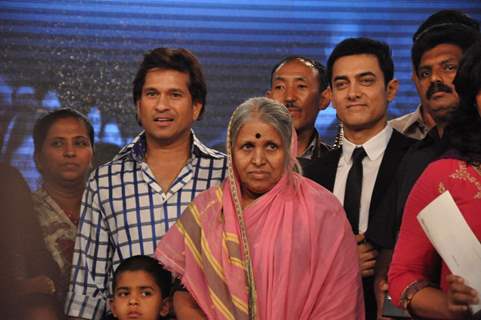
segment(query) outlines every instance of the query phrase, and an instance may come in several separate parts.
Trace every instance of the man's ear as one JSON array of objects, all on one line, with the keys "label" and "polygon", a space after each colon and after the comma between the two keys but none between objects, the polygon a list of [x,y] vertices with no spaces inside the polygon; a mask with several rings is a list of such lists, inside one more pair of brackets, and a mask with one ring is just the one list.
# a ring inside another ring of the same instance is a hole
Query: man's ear
[{"label": "man's ear", "polygon": [[399,81],[396,79],[392,79],[392,80],[388,82],[386,90],[387,90],[387,98],[388,102],[391,102],[396,96],[397,92],[399,88]]},{"label": "man's ear", "polygon": [[170,296],[163,299],[162,300],[160,311],[160,315],[161,317],[165,317],[169,314],[171,307],[172,303],[171,302],[171,298]]},{"label": "man's ear", "polygon": [[270,89],[265,91],[265,96],[268,98],[272,99],[272,92]]},{"label": "man's ear", "polygon": [[194,121],[198,120],[202,110],[204,106],[203,105],[200,101],[194,101],[192,107],[193,105],[193,117]]},{"label": "man's ear", "polygon": [[331,92],[328,86],[327,88],[322,91],[320,95],[320,100],[319,111],[321,111],[327,108],[328,107],[331,100]]},{"label": "man's ear", "polygon": [[[331,100],[333,95],[331,86],[329,86],[325,89],[326,95],[329,99],[329,103]],[[335,110],[336,108],[336,107],[333,103],[332,106]]]}]

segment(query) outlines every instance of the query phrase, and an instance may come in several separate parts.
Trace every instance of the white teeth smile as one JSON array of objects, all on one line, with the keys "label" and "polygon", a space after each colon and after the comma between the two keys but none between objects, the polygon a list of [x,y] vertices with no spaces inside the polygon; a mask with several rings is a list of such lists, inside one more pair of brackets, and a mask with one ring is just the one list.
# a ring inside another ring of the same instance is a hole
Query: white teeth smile
[{"label": "white teeth smile", "polygon": [[164,122],[173,121],[172,119],[166,118],[155,118],[154,121],[159,122]]}]

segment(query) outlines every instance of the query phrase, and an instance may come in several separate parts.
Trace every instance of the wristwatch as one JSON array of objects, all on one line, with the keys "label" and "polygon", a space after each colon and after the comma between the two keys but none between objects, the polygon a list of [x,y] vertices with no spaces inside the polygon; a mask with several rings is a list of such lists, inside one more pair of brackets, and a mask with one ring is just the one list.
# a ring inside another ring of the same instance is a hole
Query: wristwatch
[{"label": "wristwatch", "polygon": [[427,287],[432,286],[430,282],[427,280],[417,280],[409,285],[403,292],[401,295],[400,301],[401,305],[404,309],[409,311],[408,309],[412,299],[416,293],[423,289]]}]

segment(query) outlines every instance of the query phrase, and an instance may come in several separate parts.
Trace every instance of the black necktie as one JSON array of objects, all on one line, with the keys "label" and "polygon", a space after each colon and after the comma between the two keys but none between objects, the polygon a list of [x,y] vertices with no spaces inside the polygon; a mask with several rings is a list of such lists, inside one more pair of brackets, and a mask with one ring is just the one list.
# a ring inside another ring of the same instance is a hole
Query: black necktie
[{"label": "black necktie", "polygon": [[344,207],[349,221],[352,227],[354,234],[359,234],[359,215],[363,173],[362,161],[366,154],[365,150],[361,147],[358,147],[354,149],[352,156],[352,165],[349,171],[346,183],[344,202]]}]

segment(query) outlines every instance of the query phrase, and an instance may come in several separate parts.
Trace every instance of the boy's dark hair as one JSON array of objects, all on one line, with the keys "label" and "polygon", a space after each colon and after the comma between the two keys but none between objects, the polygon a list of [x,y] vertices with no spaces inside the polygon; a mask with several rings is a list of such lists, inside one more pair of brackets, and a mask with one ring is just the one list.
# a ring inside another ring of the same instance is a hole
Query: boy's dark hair
[{"label": "boy's dark hair", "polygon": [[274,73],[283,65],[295,60],[299,60],[312,68],[317,71],[317,76],[319,84],[319,92],[322,93],[327,87],[329,85],[326,73],[326,68],[321,63],[316,60],[307,57],[301,56],[297,56],[293,55],[287,57],[283,59],[274,66],[271,73],[270,81],[272,85]]},{"label": "boy's dark hair", "polygon": [[425,52],[441,44],[450,44],[455,45],[461,48],[464,53],[475,41],[480,38],[479,27],[479,23],[467,15],[457,10],[441,10],[432,15],[424,21],[413,36],[413,46],[411,49],[411,58],[416,74],[422,57]]},{"label": "boy's dark hair", "polygon": [[36,121],[33,130],[34,154],[38,154],[40,152],[49,130],[53,124],[57,121],[61,119],[72,118],[79,120],[83,122],[87,130],[88,136],[93,149],[94,143],[94,130],[92,125],[86,116],[78,111],[71,108],[60,108],[46,114],[40,118]]},{"label": "boy's dark hair", "polygon": [[157,260],[149,256],[141,255],[136,255],[128,258],[122,261],[115,271],[113,278],[113,291],[115,292],[119,276],[123,273],[127,271],[142,271],[146,272],[152,276],[157,284],[161,290],[162,297],[165,298],[169,295],[171,291],[172,281],[172,277],[171,273],[164,269]]},{"label": "boy's dark hair", "polygon": [[184,73],[189,74],[189,81],[188,86],[193,102],[200,102],[202,105],[202,109],[199,115],[199,117],[203,114],[206,101],[207,89],[206,84],[200,63],[194,55],[189,50],[181,48],[157,48],[144,55],[144,58],[138,70],[133,83],[133,100],[135,105],[136,105],[141,96],[143,86],[144,86],[146,75],[151,69],[156,69],[173,70]]},{"label": "boy's dark hair", "polygon": [[345,56],[365,54],[373,55],[376,57],[384,76],[384,82],[386,86],[393,78],[394,74],[394,64],[392,58],[390,47],[384,42],[362,37],[357,38],[348,38],[337,44],[328,59],[327,66],[327,75],[329,83],[331,85],[332,78],[333,66],[336,60]]}]

